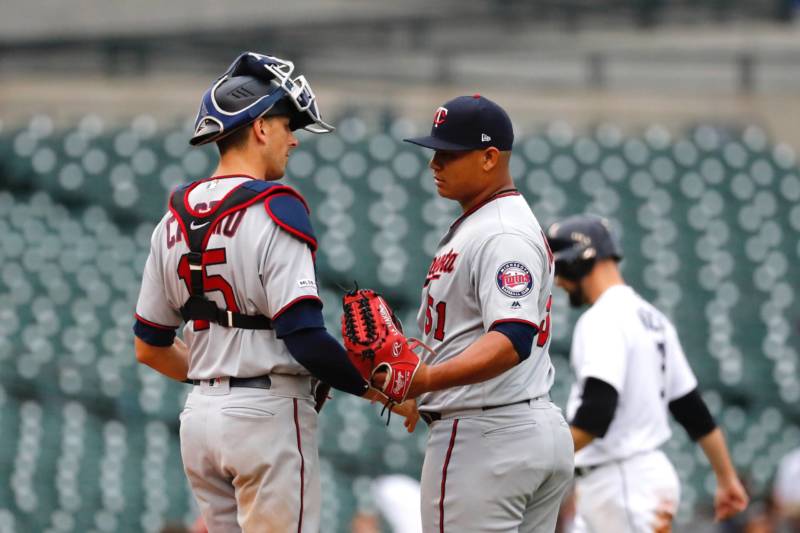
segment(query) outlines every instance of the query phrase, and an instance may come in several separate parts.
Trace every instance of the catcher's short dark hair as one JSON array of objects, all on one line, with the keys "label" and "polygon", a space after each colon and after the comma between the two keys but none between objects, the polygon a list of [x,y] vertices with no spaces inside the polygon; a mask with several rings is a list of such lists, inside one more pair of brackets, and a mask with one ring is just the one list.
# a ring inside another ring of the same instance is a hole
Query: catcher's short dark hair
[{"label": "catcher's short dark hair", "polygon": [[226,136],[216,141],[220,154],[223,155],[233,148],[240,148],[245,146],[249,137],[251,122]]}]

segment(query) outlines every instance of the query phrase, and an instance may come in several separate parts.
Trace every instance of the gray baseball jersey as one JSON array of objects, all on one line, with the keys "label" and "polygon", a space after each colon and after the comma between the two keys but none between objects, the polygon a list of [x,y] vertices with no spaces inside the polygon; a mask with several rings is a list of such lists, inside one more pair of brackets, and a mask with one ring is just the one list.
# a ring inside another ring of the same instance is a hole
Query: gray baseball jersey
[{"label": "gray baseball jersey", "polygon": [[554,263],[540,226],[523,197],[515,191],[501,193],[461,216],[444,237],[426,278],[418,320],[425,341],[436,353],[423,355],[427,364],[435,364],[457,356],[499,322],[522,322],[538,329],[528,358],[490,381],[423,394],[418,400],[421,412],[436,412],[440,418],[432,422],[421,477],[422,523],[425,533],[448,531],[470,532],[513,531],[528,533],[549,533],[554,530],[560,502],[572,478],[573,466],[572,440],[566,422],[547,396],[555,376],[548,352],[550,341],[549,312]]},{"label": "gray baseball jersey", "polygon": [[458,355],[496,324],[502,322],[521,322],[534,326],[538,331],[528,358],[499,376],[484,382],[424,394],[417,400],[421,409],[433,411],[445,411],[507,404],[548,394],[554,379],[554,370],[549,356],[550,324],[549,310],[553,278],[552,258],[540,225],[523,197],[517,191],[502,194],[466,213],[454,223],[440,242],[438,251],[429,269],[422,292],[422,302],[417,318],[423,341],[434,350],[435,355],[425,354],[422,359],[428,364],[440,363]]},{"label": "gray baseball jersey", "polygon": [[[215,262],[206,264],[206,297],[223,309],[237,309],[241,313],[253,315],[260,314],[274,319],[294,302],[306,298],[318,299],[314,264],[311,250],[307,244],[279,225],[268,212],[269,204],[258,202],[249,207],[233,213],[219,222],[218,229],[209,239],[207,250],[222,250],[212,256]],[[283,341],[277,338],[274,330],[260,330],[229,328],[213,323],[200,328],[195,320],[184,325],[184,338],[190,350],[188,378],[198,380],[223,376],[252,377],[274,373],[308,375],[307,370],[292,357]],[[150,253],[146,263],[136,310],[138,319],[156,326],[176,328],[182,321],[179,310],[189,296],[189,274],[182,269],[181,259],[189,250],[175,216],[169,211],[157,225],[152,235]],[[188,196],[189,207],[202,214],[211,209],[235,187],[253,178],[233,176],[204,181],[195,187]]]}]

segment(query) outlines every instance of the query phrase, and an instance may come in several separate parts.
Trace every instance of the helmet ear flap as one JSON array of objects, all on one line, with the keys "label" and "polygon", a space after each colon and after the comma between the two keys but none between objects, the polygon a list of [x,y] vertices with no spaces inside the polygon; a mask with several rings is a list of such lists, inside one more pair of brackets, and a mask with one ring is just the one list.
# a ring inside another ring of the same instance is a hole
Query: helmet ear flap
[{"label": "helmet ear flap", "polygon": [[590,273],[598,259],[612,258],[616,261],[622,260],[622,252],[608,221],[604,218],[593,215],[575,215],[552,224],[547,232],[547,239],[556,260],[556,275],[575,282]]},{"label": "helmet ear flap", "polygon": [[574,260],[570,261],[565,259],[557,259],[555,262],[555,275],[573,281],[578,281],[587,275],[593,269],[595,262],[595,257],[584,260]]},{"label": "helmet ear flap", "polygon": [[223,131],[223,127],[219,120],[210,116],[206,116],[199,121],[196,128],[193,136],[190,141],[190,145],[197,145],[204,144],[210,140],[217,137]]}]

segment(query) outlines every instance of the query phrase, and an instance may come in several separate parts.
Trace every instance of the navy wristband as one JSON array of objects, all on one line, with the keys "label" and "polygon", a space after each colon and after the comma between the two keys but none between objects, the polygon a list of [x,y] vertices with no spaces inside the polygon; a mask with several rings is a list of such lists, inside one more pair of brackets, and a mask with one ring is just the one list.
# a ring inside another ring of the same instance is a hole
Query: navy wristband
[{"label": "navy wristband", "polygon": [[508,321],[506,322],[498,322],[492,325],[489,331],[497,331],[508,337],[515,349],[519,357],[520,361],[524,361],[530,356],[534,338],[538,332],[538,328],[526,322]]}]

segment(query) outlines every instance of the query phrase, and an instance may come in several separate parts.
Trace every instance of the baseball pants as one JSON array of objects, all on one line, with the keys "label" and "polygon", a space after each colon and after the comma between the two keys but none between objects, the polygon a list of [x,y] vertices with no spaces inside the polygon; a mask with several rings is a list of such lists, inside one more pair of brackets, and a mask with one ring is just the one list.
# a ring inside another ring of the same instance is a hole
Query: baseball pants
[{"label": "baseball pants", "polygon": [[680,497],[679,479],[673,466],[663,452],[656,450],[639,454],[624,460],[612,462],[595,468],[585,475],[576,478],[576,505],[577,513],[573,533],[604,533],[608,532],[629,533],[665,533],[671,530],[671,520],[677,509]]},{"label": "baseball pants", "polygon": [[559,507],[572,479],[574,467],[573,443],[568,427],[558,408],[547,399],[538,400],[484,411],[480,409],[446,414],[439,420],[432,423],[421,477],[421,511],[424,533],[502,532],[507,533],[550,533],[554,531]]},{"label": "baseball pants", "polygon": [[180,417],[180,434],[181,452],[184,468],[200,510],[210,533],[268,532],[283,533],[318,533],[321,499],[317,436],[317,416],[307,377],[281,376],[272,375],[272,387],[268,389],[220,386],[209,386],[207,382],[195,387],[189,395]]}]

